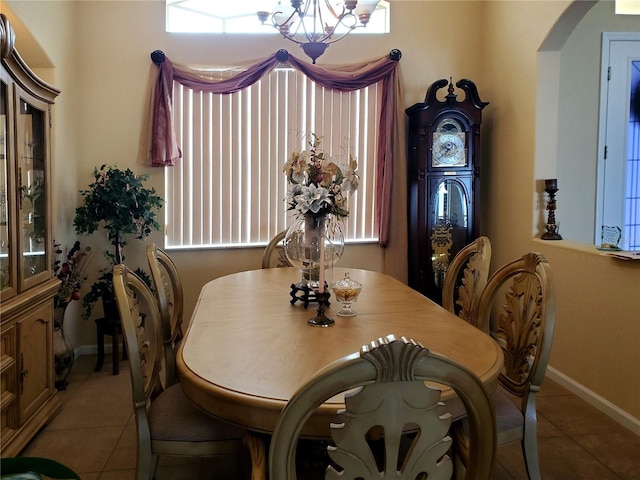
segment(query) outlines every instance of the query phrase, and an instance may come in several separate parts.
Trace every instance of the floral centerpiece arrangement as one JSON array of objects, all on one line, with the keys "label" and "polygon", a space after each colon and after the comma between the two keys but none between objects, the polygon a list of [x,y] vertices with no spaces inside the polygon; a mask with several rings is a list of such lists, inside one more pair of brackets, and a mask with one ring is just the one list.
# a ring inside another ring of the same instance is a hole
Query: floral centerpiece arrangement
[{"label": "floral centerpiece arrangement", "polygon": [[287,195],[288,209],[297,211],[301,214],[325,215],[331,213],[338,217],[345,217],[349,214],[346,204],[349,192],[354,192],[359,186],[359,177],[357,173],[357,161],[350,154],[348,163],[340,166],[321,148],[322,137],[312,133],[307,140],[310,149],[300,152],[293,152],[284,166],[283,170],[290,184]]},{"label": "floral centerpiece arrangement", "polygon": [[296,211],[297,217],[286,233],[284,243],[285,253],[289,263],[302,271],[302,282],[293,286],[292,297],[300,290],[306,291],[310,289],[323,293],[325,283],[324,270],[337,261],[342,255],[344,247],[344,238],[339,222],[334,221],[334,217],[338,219],[348,216],[347,202],[349,194],[355,191],[358,187],[357,161],[350,154],[348,162],[339,166],[321,147],[322,137],[312,133],[306,138],[309,148],[301,152],[293,152],[282,170],[290,183],[286,199],[288,210]]},{"label": "floral centerpiece arrangement", "polygon": [[56,295],[54,299],[54,308],[64,308],[72,300],[79,300],[82,282],[87,279],[86,270],[91,257],[91,249],[89,246],[82,248],[79,241],[76,241],[71,249],[67,247],[63,249],[59,243],[54,243],[53,275],[61,281]]}]

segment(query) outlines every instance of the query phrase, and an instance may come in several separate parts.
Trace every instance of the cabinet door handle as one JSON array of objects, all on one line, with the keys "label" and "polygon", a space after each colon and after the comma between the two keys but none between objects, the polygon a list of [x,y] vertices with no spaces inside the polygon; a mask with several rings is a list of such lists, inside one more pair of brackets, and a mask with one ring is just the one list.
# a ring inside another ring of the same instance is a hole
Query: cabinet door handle
[{"label": "cabinet door handle", "polygon": [[24,393],[24,380],[27,376],[29,372],[29,370],[28,369],[24,369],[24,355],[25,354],[21,353],[20,360],[20,394]]},{"label": "cabinet door handle", "polygon": [[25,193],[25,189],[22,183],[22,167],[18,167],[18,182],[20,186],[19,188],[20,192],[19,199],[19,209],[22,210],[23,199]]}]

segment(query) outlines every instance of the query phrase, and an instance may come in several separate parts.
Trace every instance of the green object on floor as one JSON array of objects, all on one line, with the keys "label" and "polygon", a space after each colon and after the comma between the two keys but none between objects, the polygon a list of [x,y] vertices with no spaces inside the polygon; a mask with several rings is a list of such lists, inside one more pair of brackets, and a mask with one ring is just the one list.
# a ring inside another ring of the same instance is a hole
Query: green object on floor
[{"label": "green object on floor", "polygon": [[77,474],[67,467],[53,460],[44,458],[32,457],[11,457],[0,459],[0,480],[40,480],[44,474],[48,478],[60,480],[81,480]]}]

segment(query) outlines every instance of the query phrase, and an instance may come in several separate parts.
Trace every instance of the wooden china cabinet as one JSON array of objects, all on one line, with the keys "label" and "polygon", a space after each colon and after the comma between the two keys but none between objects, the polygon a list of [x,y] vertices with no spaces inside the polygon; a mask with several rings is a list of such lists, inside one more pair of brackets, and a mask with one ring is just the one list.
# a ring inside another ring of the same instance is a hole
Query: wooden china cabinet
[{"label": "wooden china cabinet", "polygon": [[53,301],[59,282],[52,274],[51,192],[50,185],[50,144],[51,106],[60,92],[37,77],[25,63],[15,49],[15,34],[6,17],[0,14],[0,260],[0,388],[1,435],[0,452],[2,457],[16,456],[37,432],[59,410],[60,404],[54,384],[53,323]]}]

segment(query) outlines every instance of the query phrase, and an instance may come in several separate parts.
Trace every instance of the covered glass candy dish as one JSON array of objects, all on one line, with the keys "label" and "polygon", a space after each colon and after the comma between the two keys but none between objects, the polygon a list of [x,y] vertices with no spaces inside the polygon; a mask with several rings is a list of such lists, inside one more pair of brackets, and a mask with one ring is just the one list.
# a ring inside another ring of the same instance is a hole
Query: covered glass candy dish
[{"label": "covered glass candy dish", "polygon": [[357,313],[351,309],[351,304],[357,301],[358,296],[362,289],[362,284],[350,278],[349,272],[346,272],[344,278],[333,283],[332,286],[332,290],[338,302],[342,303],[342,307],[336,314],[340,316],[353,316]]}]

